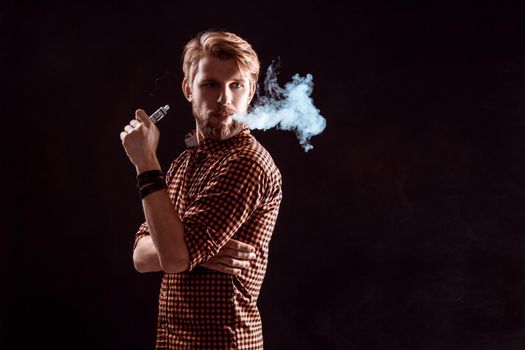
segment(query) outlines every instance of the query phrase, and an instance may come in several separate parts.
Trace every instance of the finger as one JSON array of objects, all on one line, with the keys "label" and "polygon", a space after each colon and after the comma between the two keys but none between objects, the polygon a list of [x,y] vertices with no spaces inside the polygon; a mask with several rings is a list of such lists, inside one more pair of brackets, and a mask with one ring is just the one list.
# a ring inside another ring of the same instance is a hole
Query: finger
[{"label": "finger", "polygon": [[235,275],[239,275],[242,271],[242,270],[235,268],[229,267],[222,264],[214,263],[212,263],[209,261],[206,263],[200,265],[202,266],[212,270],[228,274]]},{"label": "finger", "polygon": [[122,142],[124,142],[124,138],[129,134],[123,131],[120,133],[120,138]]},{"label": "finger", "polygon": [[228,267],[226,266],[224,266],[223,270],[220,272],[223,272],[227,274],[233,275],[237,275],[241,274],[242,270]]},{"label": "finger", "polygon": [[213,264],[212,263],[208,261],[209,262],[204,263],[203,262],[200,266],[208,268],[212,268]]},{"label": "finger", "polygon": [[246,243],[234,239],[230,239],[225,245],[226,246],[230,248],[231,248],[248,252],[255,252],[255,247]]},{"label": "finger", "polygon": [[248,260],[254,259],[256,258],[256,254],[252,252],[247,252],[229,248],[225,247],[223,247],[219,252],[218,254],[224,256],[241,259]]},{"label": "finger", "polygon": [[135,128],[137,128],[141,125],[143,124],[139,121],[135,119],[134,119],[132,120],[131,120],[129,124]]},{"label": "finger", "polygon": [[143,123],[147,126],[150,126],[152,123],[145,111],[141,109],[137,109],[135,113],[136,119]]},{"label": "finger", "polygon": [[241,269],[232,267],[222,264],[215,264],[213,268],[217,271],[233,275],[237,275],[241,273],[242,271]]},{"label": "finger", "polygon": [[130,125],[126,125],[124,129],[126,131],[124,132],[130,133],[135,129],[131,126]]},{"label": "finger", "polygon": [[217,263],[222,264],[229,267],[243,269],[250,267],[250,262],[243,260],[236,259],[227,257],[219,257],[213,262]]}]

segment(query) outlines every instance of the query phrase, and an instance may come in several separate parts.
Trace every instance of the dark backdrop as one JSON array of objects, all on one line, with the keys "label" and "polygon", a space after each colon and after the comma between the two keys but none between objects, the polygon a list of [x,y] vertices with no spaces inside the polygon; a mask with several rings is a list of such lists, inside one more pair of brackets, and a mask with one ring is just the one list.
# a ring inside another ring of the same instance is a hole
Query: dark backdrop
[{"label": "dark backdrop", "polygon": [[270,262],[259,302],[267,349],[525,349],[525,102],[523,12],[519,7],[505,7],[498,1],[467,5],[421,2],[405,5],[304,3],[295,5],[278,2],[177,2],[66,3],[19,1],[3,4],[1,12],[2,124],[3,224],[2,235],[2,349],[152,349],[160,275],[135,273],[131,258],[134,233],[144,218],[134,184],[134,170],[121,147],[119,133],[139,106],[150,112],[167,103],[173,108],[160,124],[159,158],[164,169],[184,149],[183,136],[194,127],[190,107],[180,93],[180,58],[184,44],[199,31],[218,26],[233,31],[250,41],[261,57],[263,71],[277,56],[281,58],[280,84],[289,81],[294,73],[314,75],[314,102],[328,121],[325,133],[312,139],[315,149],[305,154],[291,131],[252,132],[273,156],[283,175],[284,199],[270,249]]}]

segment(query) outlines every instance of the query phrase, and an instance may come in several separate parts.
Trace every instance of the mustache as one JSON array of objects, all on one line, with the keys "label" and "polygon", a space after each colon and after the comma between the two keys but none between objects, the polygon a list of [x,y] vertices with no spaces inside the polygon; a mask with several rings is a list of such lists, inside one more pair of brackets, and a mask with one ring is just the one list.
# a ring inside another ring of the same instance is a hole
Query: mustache
[{"label": "mustache", "polygon": [[223,115],[229,115],[236,114],[237,112],[236,108],[229,106],[225,105],[227,106],[222,106],[215,110],[213,113],[215,113]]}]

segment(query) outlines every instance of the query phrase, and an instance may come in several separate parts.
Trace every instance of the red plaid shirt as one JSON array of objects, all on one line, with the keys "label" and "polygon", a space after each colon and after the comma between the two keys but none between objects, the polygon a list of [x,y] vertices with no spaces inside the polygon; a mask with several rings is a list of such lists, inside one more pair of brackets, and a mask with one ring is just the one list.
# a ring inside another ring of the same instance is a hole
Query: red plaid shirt
[{"label": "red plaid shirt", "polygon": [[[164,273],[160,291],[156,348],[161,349],[263,349],[262,323],[256,303],[266,270],[271,236],[275,225],[282,196],[281,176],[270,155],[251,134],[248,128],[244,128],[238,135],[223,141],[207,139],[197,145],[194,131],[186,136],[187,149],[174,161],[166,175],[169,195],[184,226],[184,236],[189,253],[190,265],[189,270],[181,273]],[[199,266],[209,260],[231,238],[253,245],[257,256],[253,264],[237,276],[222,273]],[[149,234],[147,224],[143,223],[137,232],[135,244],[142,237]]]}]

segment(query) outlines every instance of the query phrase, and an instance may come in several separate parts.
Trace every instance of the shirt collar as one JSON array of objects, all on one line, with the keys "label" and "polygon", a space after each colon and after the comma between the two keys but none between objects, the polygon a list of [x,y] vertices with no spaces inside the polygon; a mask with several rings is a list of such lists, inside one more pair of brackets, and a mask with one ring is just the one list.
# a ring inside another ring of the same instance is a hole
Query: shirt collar
[{"label": "shirt collar", "polygon": [[197,139],[196,130],[189,132],[185,137],[185,141],[187,148],[199,150],[204,151],[208,153],[212,153],[229,147],[235,144],[237,141],[250,135],[250,130],[245,124],[238,134],[228,139],[224,140],[214,140],[208,138],[204,139],[199,145]]}]

